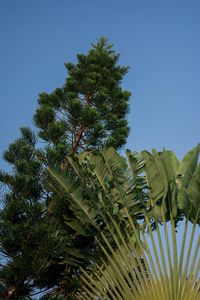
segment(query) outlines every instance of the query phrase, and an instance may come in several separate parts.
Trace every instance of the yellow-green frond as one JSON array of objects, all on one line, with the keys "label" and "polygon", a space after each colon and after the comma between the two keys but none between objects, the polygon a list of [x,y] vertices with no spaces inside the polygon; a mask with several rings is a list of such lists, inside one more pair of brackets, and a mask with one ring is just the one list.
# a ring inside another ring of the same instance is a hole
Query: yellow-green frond
[{"label": "yellow-green frond", "polygon": [[[196,223],[188,225],[188,221],[186,218],[181,239],[183,240],[177,243],[177,234],[173,219],[167,223],[164,218],[164,213],[162,225],[157,224],[157,230],[153,231],[147,218],[147,231],[141,232],[140,237],[135,227],[127,210],[126,212],[132,229],[130,231],[126,229],[125,235],[121,233],[120,228],[116,222],[110,216],[113,226],[109,228],[112,238],[112,242],[102,233],[102,242],[100,246],[103,254],[103,265],[95,267],[96,269],[92,274],[88,274],[86,270],[82,270],[82,278],[84,282],[84,290],[80,293],[86,299],[96,299],[129,300],[133,299],[140,300],[195,300],[200,299],[200,282],[199,278],[200,264],[199,250],[200,244],[200,239]],[[177,244],[181,244],[180,250],[178,249]]]}]

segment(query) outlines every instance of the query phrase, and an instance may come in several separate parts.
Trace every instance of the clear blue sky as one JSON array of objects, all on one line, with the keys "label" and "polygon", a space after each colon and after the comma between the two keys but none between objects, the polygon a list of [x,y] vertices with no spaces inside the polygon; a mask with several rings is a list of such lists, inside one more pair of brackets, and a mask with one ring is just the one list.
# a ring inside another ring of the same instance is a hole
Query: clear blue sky
[{"label": "clear blue sky", "polygon": [[[121,54],[120,63],[130,66],[130,70],[123,83],[123,87],[129,90],[133,93],[129,118],[131,133],[126,146],[133,150],[151,149],[154,147],[161,150],[164,145],[167,149],[174,149],[180,158],[200,141],[200,0],[187,0],[147,1],[139,0],[78,0],[36,0],[32,1],[22,0],[13,1],[9,0],[0,0],[0,34],[1,38],[0,57],[0,155],[7,149],[9,143],[19,136],[19,126],[33,126],[32,117],[37,104],[37,95],[41,92],[50,92],[63,84],[66,76],[64,62],[70,61],[75,62],[77,53],[88,52],[91,43],[96,41],[101,36],[107,36]],[[1,158],[0,167],[5,169],[6,165]]]}]

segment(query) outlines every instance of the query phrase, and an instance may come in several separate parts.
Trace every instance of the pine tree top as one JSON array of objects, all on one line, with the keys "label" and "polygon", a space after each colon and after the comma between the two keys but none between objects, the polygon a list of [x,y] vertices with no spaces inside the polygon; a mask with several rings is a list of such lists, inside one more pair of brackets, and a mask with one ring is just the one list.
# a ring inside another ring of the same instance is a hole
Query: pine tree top
[{"label": "pine tree top", "polygon": [[129,131],[126,118],[129,108],[128,102],[130,97],[130,92],[123,90],[121,86],[121,82],[124,76],[128,72],[128,67],[123,67],[118,64],[119,54],[113,48],[106,38],[101,38],[96,44],[92,44],[92,47],[87,54],[77,54],[77,64],[65,63],[68,75],[62,88],[58,88],[53,92],[49,94],[45,93],[40,94],[38,101],[39,105],[34,118],[35,125],[40,129],[39,136],[48,143],[48,152],[50,157],[53,151],[59,152],[61,160],[67,154],[74,154],[83,150],[98,149],[107,146],[112,146],[116,148],[120,148],[125,144]]}]

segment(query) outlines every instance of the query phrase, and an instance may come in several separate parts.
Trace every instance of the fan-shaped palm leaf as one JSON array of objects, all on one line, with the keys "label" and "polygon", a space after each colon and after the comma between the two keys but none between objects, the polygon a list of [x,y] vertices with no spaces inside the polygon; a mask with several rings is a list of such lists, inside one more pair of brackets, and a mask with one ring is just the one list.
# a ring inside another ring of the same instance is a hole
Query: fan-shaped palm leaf
[{"label": "fan-shaped palm leaf", "polygon": [[[142,231],[140,237],[133,223],[130,215],[126,209],[127,215],[135,238],[126,228],[126,237],[122,235],[120,228],[116,222],[110,217],[113,227],[109,227],[113,239],[115,243],[115,249],[102,232],[102,239],[103,243],[100,246],[103,253],[103,262],[102,266],[96,265],[96,269],[92,274],[88,274],[86,270],[82,270],[82,277],[84,284],[83,291],[78,295],[85,299],[93,299],[132,300],[130,299],[141,300],[149,299],[156,300],[195,300],[200,299],[200,282],[199,278],[200,264],[199,250],[200,244],[200,236],[196,240],[195,230],[197,225],[194,221],[188,242],[186,238],[188,233],[188,221],[186,218],[182,238],[181,249],[177,250],[177,234],[172,217],[169,225],[167,224],[163,216],[163,226],[157,225],[157,230],[153,232],[147,218],[148,234]],[[137,238],[137,243],[134,242]]]}]

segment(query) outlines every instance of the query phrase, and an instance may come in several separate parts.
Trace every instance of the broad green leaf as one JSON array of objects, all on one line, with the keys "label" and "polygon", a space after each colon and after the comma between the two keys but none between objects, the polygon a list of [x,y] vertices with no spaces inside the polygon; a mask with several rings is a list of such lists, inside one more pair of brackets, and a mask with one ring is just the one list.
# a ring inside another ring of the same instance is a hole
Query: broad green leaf
[{"label": "broad green leaf", "polygon": [[195,172],[194,172],[189,184],[187,191],[189,196],[190,202],[194,207],[197,211],[200,207],[200,164],[199,164]]},{"label": "broad green leaf", "polygon": [[180,188],[183,185],[187,188],[189,184],[191,178],[197,166],[200,149],[200,144],[198,144],[198,145],[187,153],[184,157],[180,164],[177,174],[177,183]]},{"label": "broad green leaf", "polygon": [[[194,172],[188,187],[187,192],[189,197],[190,205],[189,217],[193,220],[196,218],[196,214],[199,213],[200,207],[200,164],[199,164],[195,172]],[[200,214],[197,222],[200,223]]]},{"label": "broad green leaf", "polygon": [[159,200],[164,199],[165,199],[167,191],[168,184],[166,174],[160,158],[155,150],[153,150],[153,155],[146,151],[142,151],[142,156],[145,163],[145,170],[147,177],[148,184],[151,192],[151,196],[154,204],[155,203]]},{"label": "broad green leaf", "polygon": [[185,186],[182,186],[178,192],[177,204],[178,204],[179,209],[180,209],[187,212],[189,208],[189,198],[187,192],[187,190]]},{"label": "broad green leaf", "polygon": [[172,151],[166,151],[165,148],[162,152],[158,152],[159,155],[161,159],[163,166],[164,166],[167,177],[168,182],[169,184],[175,180],[178,169],[180,164],[174,152]]},{"label": "broad green leaf", "polygon": [[65,176],[64,176],[63,172],[59,172],[50,168],[48,168],[48,170],[52,176],[56,179],[68,194],[80,210],[81,211],[84,213],[86,220],[86,222],[90,223],[92,225],[97,228],[96,223],[95,225],[94,218],[95,214],[94,212],[92,213],[90,212],[90,208],[83,199],[83,188],[84,187],[80,186],[73,188],[73,186],[67,181]]}]

